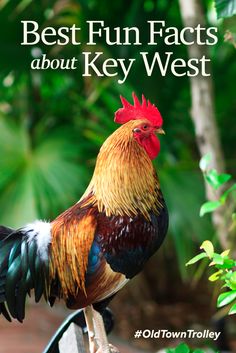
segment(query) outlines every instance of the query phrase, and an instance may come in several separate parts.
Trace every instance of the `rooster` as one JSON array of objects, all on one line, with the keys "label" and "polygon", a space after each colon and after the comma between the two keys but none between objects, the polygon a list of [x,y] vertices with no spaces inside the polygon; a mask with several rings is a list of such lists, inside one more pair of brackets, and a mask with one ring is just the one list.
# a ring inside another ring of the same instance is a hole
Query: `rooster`
[{"label": "rooster", "polygon": [[114,295],[133,277],[141,271],[147,261],[159,248],[165,237],[168,225],[168,214],[161,190],[159,181],[152,163],[160,151],[160,143],[156,135],[164,133],[162,126],[163,121],[159,110],[142,96],[142,103],[133,92],[134,105],[130,104],[125,98],[121,97],[122,107],[116,111],[114,120],[121,125],[103,144],[98,155],[93,176],[84,194],[79,201],[51,222],[37,220],[17,230],[2,226],[0,228],[0,312],[7,319],[15,318],[22,322],[25,316],[25,297],[34,289],[36,303],[43,295],[52,306],[57,298],[63,298],[68,308],[73,309],[83,308],[89,335],[90,352],[110,352],[110,347],[107,341],[100,314]]}]

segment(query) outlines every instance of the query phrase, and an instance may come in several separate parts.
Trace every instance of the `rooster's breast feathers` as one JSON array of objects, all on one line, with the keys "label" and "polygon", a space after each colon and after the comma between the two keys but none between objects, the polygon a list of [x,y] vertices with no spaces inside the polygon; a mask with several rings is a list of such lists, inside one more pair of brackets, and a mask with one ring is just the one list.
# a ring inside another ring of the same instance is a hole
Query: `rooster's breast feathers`
[{"label": "rooster's breast feathers", "polygon": [[51,247],[52,255],[52,271],[51,278],[59,278],[62,290],[62,294],[67,301],[68,306],[75,308],[83,307],[91,303],[98,302],[110,296],[120,289],[127,281],[141,271],[144,265],[149,258],[160,246],[164,238],[168,222],[168,217],[164,201],[160,192],[158,203],[158,212],[150,211],[149,218],[145,218],[140,211],[132,217],[125,215],[106,216],[105,211],[101,212],[99,211],[92,194],[88,196],[68,210],[58,218],[52,226],[52,243]]}]

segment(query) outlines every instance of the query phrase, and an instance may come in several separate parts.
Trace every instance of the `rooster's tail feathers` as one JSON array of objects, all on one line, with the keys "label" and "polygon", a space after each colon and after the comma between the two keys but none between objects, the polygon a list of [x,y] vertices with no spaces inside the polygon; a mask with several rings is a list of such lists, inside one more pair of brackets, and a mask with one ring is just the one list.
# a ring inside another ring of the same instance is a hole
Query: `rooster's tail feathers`
[{"label": "rooster's tail feathers", "polygon": [[18,319],[19,321],[23,321],[25,314],[25,305],[26,295],[30,293],[31,289],[34,289],[36,302],[39,301],[43,293],[48,299],[49,263],[49,247],[51,240],[51,226],[49,222],[37,221],[17,230],[10,229],[6,227],[0,226],[0,314],[3,314],[7,320],[11,321],[11,317]]}]

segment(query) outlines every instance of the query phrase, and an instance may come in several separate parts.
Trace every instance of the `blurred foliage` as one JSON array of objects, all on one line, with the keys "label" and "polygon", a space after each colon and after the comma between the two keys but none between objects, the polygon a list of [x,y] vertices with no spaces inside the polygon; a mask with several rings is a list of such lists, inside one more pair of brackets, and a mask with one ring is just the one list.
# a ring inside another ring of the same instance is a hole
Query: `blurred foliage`
[{"label": "blurred foliage", "polygon": [[[141,29],[142,43],[148,43],[148,27],[146,22],[151,19],[165,19],[166,25],[181,28],[182,24],[177,1],[157,0],[136,0],[113,2],[90,0],[43,0],[35,2],[28,0],[3,0],[0,4],[0,41],[1,45],[0,68],[0,206],[1,210],[0,223],[12,226],[19,226],[37,217],[44,218],[52,218],[78,200],[82,194],[92,174],[97,153],[104,140],[116,127],[113,121],[114,111],[120,107],[119,94],[130,100],[133,89],[140,97],[142,93],[158,106],[164,118],[164,127],[167,134],[161,141],[162,149],[156,164],[171,217],[169,238],[165,244],[165,250],[174,257],[175,251],[183,279],[192,274],[186,271],[185,263],[194,253],[198,245],[210,235],[214,236],[209,217],[199,220],[198,211],[204,199],[204,186],[198,168],[198,153],[195,141],[194,131],[190,117],[190,92],[188,78],[170,76],[162,77],[157,69],[150,78],[145,74],[141,58],[136,54],[140,51],[147,51],[152,55],[156,50],[163,54],[171,49],[161,41],[155,46],[106,46],[104,37],[99,38],[97,45],[89,48],[90,51],[103,51],[105,57],[137,58],[136,69],[132,72],[124,85],[118,85],[112,78],[82,77],[81,69],[70,71],[30,71],[29,67],[34,53],[33,49],[40,50],[51,57],[76,57],[81,60],[81,52],[88,49],[84,44],[80,46],[46,46],[41,44],[36,47],[21,46],[22,36],[22,26],[19,21],[28,19],[37,21],[41,29],[46,26],[69,26],[74,23],[81,28],[77,40],[86,43],[88,37],[86,20],[104,20],[106,26],[114,27],[137,26]],[[235,144],[234,118],[236,113],[235,84],[231,78],[236,76],[235,51],[232,45],[223,42],[224,23],[219,24],[219,43],[213,47],[209,47],[213,65],[213,75],[216,91],[216,105],[217,117],[227,162],[227,166],[231,173],[235,173],[235,166],[234,162],[236,150],[231,148]],[[171,48],[174,52],[174,58],[187,57],[186,47],[180,45]],[[212,2],[205,2],[206,15],[212,11]]]},{"label": "blurred foliage", "polygon": [[[172,348],[166,349],[165,353],[205,353],[206,351],[202,349],[196,348],[198,349],[190,349],[188,345],[184,343],[180,343],[176,348]],[[208,349],[207,348],[207,352],[210,353],[216,353],[218,352]]]},{"label": "blurred foliage", "polygon": [[220,294],[217,299],[217,307],[219,308],[230,305],[228,308],[228,315],[236,314],[236,270],[235,272],[236,261],[229,256],[230,251],[229,249],[225,250],[221,253],[215,252],[214,247],[211,241],[207,240],[202,243],[200,247],[203,251],[190,260],[186,265],[190,265],[194,264],[203,259],[210,261],[209,266],[214,269],[215,272],[212,273],[209,278],[209,281],[213,282],[220,281],[221,283],[221,287],[229,289],[227,291]]},{"label": "blurred foliage", "polygon": [[[212,242],[208,240],[205,240],[200,247],[203,251],[191,259],[186,265],[192,265],[203,259],[207,259],[209,262],[209,266],[214,269],[214,273],[209,277],[209,281],[213,282],[218,281],[222,282],[220,286],[229,290],[219,295],[217,301],[217,307],[221,308],[222,307],[230,304],[229,314],[236,314],[236,270],[235,272],[236,265],[236,261],[229,256],[230,250],[226,249],[220,253],[215,252],[214,246]],[[207,183],[215,190],[220,188],[221,194],[217,201],[208,201],[201,206],[200,212],[200,216],[213,212],[220,207],[226,205],[230,213],[230,224],[227,224],[227,228],[230,236],[229,238],[234,244],[236,232],[236,215],[235,211],[236,191],[236,183],[229,185],[228,182],[231,178],[231,175],[222,173],[218,174],[216,170],[209,168],[209,164],[212,157],[208,154],[201,158],[200,163],[200,167]]]},{"label": "blurred foliage", "polygon": [[217,17],[219,18],[224,17],[230,17],[236,13],[236,0],[215,0],[215,4],[217,13]]},{"label": "blurred foliage", "polygon": [[[201,207],[200,212],[201,217],[207,213],[211,213],[220,207],[225,205],[230,196],[231,198],[231,202],[235,203],[236,197],[235,193],[236,189],[236,182],[229,186],[229,181],[233,177],[229,174],[223,173],[219,173],[214,169],[209,168],[209,164],[211,159],[210,153],[201,158],[199,165],[201,170],[202,170],[205,181],[209,184],[213,191],[218,190],[218,189],[223,190],[220,196],[217,200],[213,201],[208,201],[204,203]],[[232,216],[235,216],[234,212]]]}]

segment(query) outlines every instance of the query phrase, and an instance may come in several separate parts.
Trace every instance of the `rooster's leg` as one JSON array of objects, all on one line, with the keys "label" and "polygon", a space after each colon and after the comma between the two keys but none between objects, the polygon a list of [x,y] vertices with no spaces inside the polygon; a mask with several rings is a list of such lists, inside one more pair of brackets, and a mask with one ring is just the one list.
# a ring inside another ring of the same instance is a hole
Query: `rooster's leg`
[{"label": "rooster's leg", "polygon": [[91,306],[86,306],[88,307],[84,308],[84,313],[87,329],[88,333],[89,345],[89,349],[90,353],[96,353],[97,351],[97,346],[95,340],[95,333],[93,319],[93,310]]},{"label": "rooster's leg", "polygon": [[107,336],[104,325],[103,319],[100,313],[94,309],[92,309],[93,313],[93,320],[95,332],[95,337],[97,341],[99,348],[96,353],[119,353],[119,352],[116,347],[113,346],[109,344],[107,337]]}]

